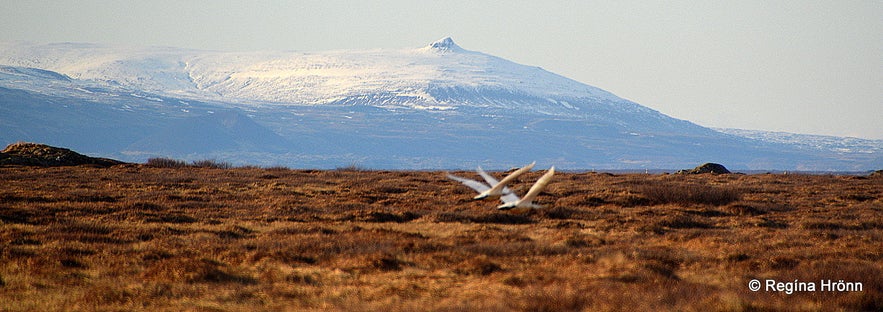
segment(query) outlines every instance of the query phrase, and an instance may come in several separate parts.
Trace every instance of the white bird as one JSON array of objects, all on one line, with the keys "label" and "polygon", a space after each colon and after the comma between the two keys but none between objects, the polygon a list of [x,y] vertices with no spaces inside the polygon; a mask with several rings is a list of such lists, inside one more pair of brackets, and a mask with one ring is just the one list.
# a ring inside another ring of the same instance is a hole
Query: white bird
[{"label": "white bird", "polygon": [[496,208],[500,210],[513,210],[516,212],[525,212],[529,209],[538,209],[543,207],[533,203],[533,201],[549,182],[554,174],[555,169],[553,165],[544,175],[539,178],[529,190],[523,198],[519,198],[513,192],[512,196],[515,199],[509,200],[503,199],[504,203]]},{"label": "white bird", "polygon": [[460,182],[480,193],[473,198],[476,199],[483,199],[489,197],[500,197],[504,202],[507,200],[517,200],[517,196],[513,194],[506,184],[510,182],[522,174],[531,170],[535,164],[533,161],[532,163],[517,170],[511,173],[498,182],[493,176],[487,174],[480,166],[477,169],[478,174],[482,176],[486,183],[470,179],[460,177],[449,174],[446,176],[449,178]]}]

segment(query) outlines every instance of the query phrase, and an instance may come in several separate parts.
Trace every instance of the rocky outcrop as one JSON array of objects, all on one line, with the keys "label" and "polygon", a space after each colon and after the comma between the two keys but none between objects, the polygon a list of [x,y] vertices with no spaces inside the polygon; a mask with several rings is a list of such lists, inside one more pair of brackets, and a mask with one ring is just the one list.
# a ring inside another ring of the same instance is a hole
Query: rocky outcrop
[{"label": "rocky outcrop", "polygon": [[42,166],[43,167],[89,165],[107,167],[125,163],[113,159],[89,157],[64,148],[53,147],[48,145],[42,144],[21,142],[8,145],[3,151],[0,151],[0,165]]},{"label": "rocky outcrop", "polygon": [[681,174],[701,174],[705,173],[720,174],[727,174],[731,173],[727,168],[720,164],[714,163],[705,163],[691,170],[681,170],[676,173]]}]

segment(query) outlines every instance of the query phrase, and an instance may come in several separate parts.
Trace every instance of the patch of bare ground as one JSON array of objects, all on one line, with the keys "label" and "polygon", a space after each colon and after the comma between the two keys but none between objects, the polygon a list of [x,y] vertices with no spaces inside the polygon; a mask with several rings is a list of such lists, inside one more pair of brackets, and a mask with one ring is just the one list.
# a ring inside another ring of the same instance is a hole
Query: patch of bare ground
[{"label": "patch of bare ground", "polygon": [[[322,171],[248,168],[164,167],[125,165],[108,168],[82,167],[0,167],[0,311],[118,310],[162,310],[421,311],[429,310],[534,311],[664,310],[676,311],[741,310],[883,310],[883,191],[881,178],[815,175],[616,175],[592,173],[561,173],[536,200],[548,208],[526,215],[514,215],[492,209],[498,202],[470,200],[474,192],[436,172],[344,170]],[[751,279],[783,282],[828,280],[863,283],[862,291],[798,291],[748,290]],[[525,174],[510,187],[522,194],[543,172]]]}]

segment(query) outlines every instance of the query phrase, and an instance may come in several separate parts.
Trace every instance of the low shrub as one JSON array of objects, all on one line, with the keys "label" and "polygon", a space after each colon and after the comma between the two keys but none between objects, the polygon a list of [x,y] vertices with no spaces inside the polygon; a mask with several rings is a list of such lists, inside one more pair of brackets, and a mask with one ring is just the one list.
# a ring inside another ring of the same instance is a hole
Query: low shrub
[{"label": "low shrub", "polygon": [[175,168],[194,167],[203,168],[226,169],[235,168],[230,162],[222,162],[211,159],[193,161],[189,164],[182,160],[160,157],[149,158],[145,164],[149,166],[159,168]]},{"label": "low shrub", "polygon": [[221,162],[214,160],[200,160],[192,162],[192,166],[200,168],[224,169],[229,169],[233,168],[233,164],[226,162]]},{"label": "low shrub", "polygon": [[729,187],[717,187],[705,185],[691,184],[647,184],[638,186],[638,192],[642,194],[651,204],[675,204],[686,205],[695,204],[719,206],[724,205],[740,200],[742,195],[741,191],[735,188]]},{"label": "low shrub", "polygon": [[185,161],[168,158],[158,157],[153,158],[149,158],[145,164],[152,167],[163,168],[180,168],[188,166]]}]

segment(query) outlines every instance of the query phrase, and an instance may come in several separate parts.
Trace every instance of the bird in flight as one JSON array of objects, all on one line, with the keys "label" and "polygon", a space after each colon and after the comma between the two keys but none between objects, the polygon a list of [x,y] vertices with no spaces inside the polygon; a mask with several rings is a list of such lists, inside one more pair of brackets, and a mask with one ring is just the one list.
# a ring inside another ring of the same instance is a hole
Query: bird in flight
[{"label": "bird in flight", "polygon": [[473,198],[475,199],[482,199],[492,197],[500,197],[504,203],[508,200],[517,200],[517,197],[506,185],[522,174],[531,170],[535,164],[533,161],[532,163],[521,168],[511,173],[499,181],[487,173],[479,166],[477,170],[478,174],[482,176],[485,182],[482,182],[449,174],[446,176],[449,178],[460,182],[480,193]]},{"label": "bird in flight", "polygon": [[514,212],[521,213],[526,212],[530,209],[538,209],[543,207],[532,202],[536,197],[545,187],[550,181],[554,173],[555,169],[553,165],[547,172],[536,181],[523,198],[520,198],[512,192],[511,197],[502,199],[504,203],[496,208],[499,210],[510,210]]}]

